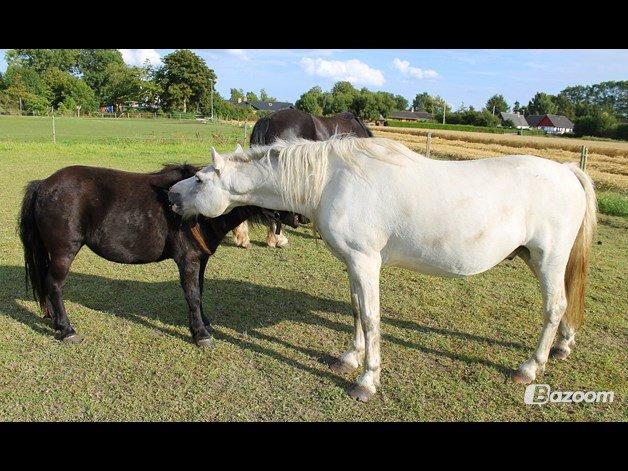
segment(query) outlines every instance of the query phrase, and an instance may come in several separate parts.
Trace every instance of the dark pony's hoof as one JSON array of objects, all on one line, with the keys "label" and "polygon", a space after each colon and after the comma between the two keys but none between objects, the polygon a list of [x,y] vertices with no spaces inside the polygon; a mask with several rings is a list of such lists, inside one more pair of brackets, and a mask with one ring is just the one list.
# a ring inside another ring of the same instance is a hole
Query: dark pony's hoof
[{"label": "dark pony's hoof", "polygon": [[559,348],[555,347],[551,349],[550,354],[552,358],[560,360],[564,360],[568,357],[570,352],[566,350]]},{"label": "dark pony's hoof", "polygon": [[199,339],[195,341],[196,345],[201,348],[211,348],[215,345],[214,344],[212,337],[204,337],[206,338]]},{"label": "dark pony's hoof", "polygon": [[364,387],[358,384],[356,384],[349,389],[348,394],[354,399],[358,400],[362,402],[367,402],[375,395],[375,391],[371,391]]},{"label": "dark pony's hoof", "polygon": [[78,335],[78,334],[74,332],[75,333],[65,334],[65,335],[61,333],[56,336],[57,339],[62,341],[66,343],[77,344],[82,342],[83,338]]}]

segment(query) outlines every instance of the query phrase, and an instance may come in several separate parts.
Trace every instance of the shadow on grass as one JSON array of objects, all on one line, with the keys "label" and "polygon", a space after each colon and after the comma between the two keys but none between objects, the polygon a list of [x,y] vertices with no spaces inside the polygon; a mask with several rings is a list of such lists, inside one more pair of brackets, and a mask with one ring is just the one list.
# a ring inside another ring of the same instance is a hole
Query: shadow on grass
[{"label": "shadow on grass", "polygon": [[[327,353],[297,345],[256,330],[261,327],[271,326],[287,320],[318,326],[347,334],[347,345],[354,329],[348,324],[333,321],[316,313],[316,311],[340,313],[352,319],[352,311],[349,303],[313,296],[303,292],[264,286],[237,280],[216,280],[206,277],[204,297],[205,310],[214,325],[240,332],[246,332],[249,338],[280,345],[317,359],[319,363],[328,364],[334,359]],[[64,289],[64,299],[92,309],[124,318],[151,329],[155,329],[189,343],[191,337],[172,327],[187,327],[187,310],[178,281],[152,282],[112,279],[99,276],[71,272]],[[382,316],[385,331],[386,325],[413,330],[422,334],[461,338],[473,342],[518,349],[528,349],[523,345],[447,329],[428,327],[415,322]],[[332,373],[316,369],[259,344],[218,331],[214,331],[217,338],[272,358],[312,374],[325,377],[344,387],[349,386],[346,381]],[[486,365],[505,375],[509,375],[512,369],[486,359],[455,352],[442,351],[402,339],[390,334],[383,334],[383,342],[390,342],[431,355],[444,357],[465,363]],[[53,335],[49,321],[23,307],[17,299],[30,300],[26,292],[19,298],[2,293],[4,299],[9,298],[11,305],[3,310],[7,315],[28,326],[34,331],[43,335]],[[14,286],[24,285],[24,269],[16,266],[0,266],[0,278]]]}]

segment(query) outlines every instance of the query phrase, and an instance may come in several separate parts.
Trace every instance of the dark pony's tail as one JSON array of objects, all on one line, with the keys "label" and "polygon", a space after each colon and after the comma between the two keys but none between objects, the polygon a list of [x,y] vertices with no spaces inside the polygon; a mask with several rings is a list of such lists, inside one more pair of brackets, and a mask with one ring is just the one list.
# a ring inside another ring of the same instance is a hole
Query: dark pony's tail
[{"label": "dark pony's tail", "polygon": [[252,132],[250,140],[250,145],[266,145],[266,135],[268,131],[270,123],[270,120],[268,116],[259,119],[254,126]]},{"label": "dark pony's tail", "polygon": [[40,179],[28,183],[23,200],[19,220],[19,232],[23,247],[24,252],[25,272],[25,279],[27,290],[30,282],[34,298],[38,301],[43,311],[46,312],[46,300],[47,296],[46,279],[50,264],[50,258],[42,240],[37,225],[35,217],[35,205],[37,197],[37,191],[41,183]]},{"label": "dark pony's tail", "polygon": [[360,126],[365,132],[367,136],[368,137],[372,137],[374,136],[371,130],[365,125],[361,119],[356,116],[355,115],[355,119]]}]

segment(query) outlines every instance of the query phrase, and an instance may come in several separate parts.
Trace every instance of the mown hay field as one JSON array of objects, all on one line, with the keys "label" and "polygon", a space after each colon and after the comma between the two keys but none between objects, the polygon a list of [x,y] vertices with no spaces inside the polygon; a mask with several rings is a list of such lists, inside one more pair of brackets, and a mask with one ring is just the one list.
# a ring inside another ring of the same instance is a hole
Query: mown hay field
[{"label": "mown hay field", "polygon": [[[59,343],[25,288],[22,252],[15,225],[24,186],[31,179],[45,178],[59,168],[74,164],[95,165],[142,172],[153,171],[166,162],[207,162],[210,144],[225,152],[241,140],[242,128],[204,124],[200,138],[193,132],[179,139],[120,138],[94,120],[75,125],[91,127],[92,136],[61,138],[55,145],[42,137],[24,138],[9,137],[3,117],[0,122],[0,207],[0,420],[87,420],[212,421],[216,420],[417,421],[573,421],[626,421],[628,302],[626,267],[628,263],[628,219],[602,215],[591,262],[591,281],[587,296],[587,317],[572,356],[565,362],[550,361],[540,381],[560,390],[615,391],[614,403],[528,406],[523,403],[524,388],[509,381],[509,373],[531,354],[541,329],[541,299],[536,281],[521,260],[503,263],[487,273],[464,279],[433,278],[395,267],[382,270],[382,389],[369,404],[361,404],[347,397],[346,390],[358,374],[334,375],[327,366],[331,358],[343,352],[351,339],[352,319],[345,266],[304,228],[288,231],[290,246],[281,250],[266,248],[264,228],[253,229],[253,250],[237,248],[228,237],[208,264],[203,300],[215,327],[215,348],[201,351],[190,342],[185,304],[174,262],[133,266],[110,263],[83,247],[74,263],[64,291],[69,317],[85,341],[77,346]],[[135,132],[133,122],[119,122],[129,136]],[[27,120],[10,126],[15,132],[32,123]],[[174,123],[153,123],[154,131]]]},{"label": "mown hay field", "polygon": [[587,170],[600,190],[610,189],[628,192],[628,142],[587,140],[568,138],[540,136],[521,136],[510,134],[496,134],[469,132],[462,131],[398,128],[380,126],[373,128],[375,135],[391,138],[400,141],[416,152],[425,154],[428,131],[432,134],[432,152],[435,156],[456,159],[476,159],[511,154],[530,154],[562,162],[579,162],[581,147],[585,145],[588,149]]}]

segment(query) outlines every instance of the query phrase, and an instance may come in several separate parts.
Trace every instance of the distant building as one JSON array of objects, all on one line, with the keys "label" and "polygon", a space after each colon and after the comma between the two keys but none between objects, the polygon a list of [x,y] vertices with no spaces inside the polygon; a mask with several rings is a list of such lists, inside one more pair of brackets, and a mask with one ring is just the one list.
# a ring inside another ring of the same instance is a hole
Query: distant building
[{"label": "distant building", "polygon": [[389,116],[389,118],[402,121],[427,121],[433,119],[433,115],[425,111],[392,111]]},{"label": "distant building", "polygon": [[294,104],[287,102],[270,102],[256,101],[252,101],[247,103],[254,109],[258,111],[277,111],[287,109],[294,109]]},{"label": "distant building", "polygon": [[511,121],[517,129],[528,129],[530,126],[526,120],[526,119],[522,114],[516,113],[500,112],[500,117],[503,125],[505,125],[507,121]]},{"label": "distant building", "polygon": [[571,133],[573,132],[574,124],[565,116],[559,115],[545,114],[543,115],[530,115],[526,117],[526,119],[530,127],[536,127],[550,134],[558,134]]},{"label": "distant building", "polygon": [[254,101],[247,101],[246,98],[240,98],[240,97],[236,100],[229,100],[229,102],[236,106],[245,107],[250,107],[257,111],[277,111],[285,109],[290,109],[294,108],[294,104],[287,102],[276,102]]}]

